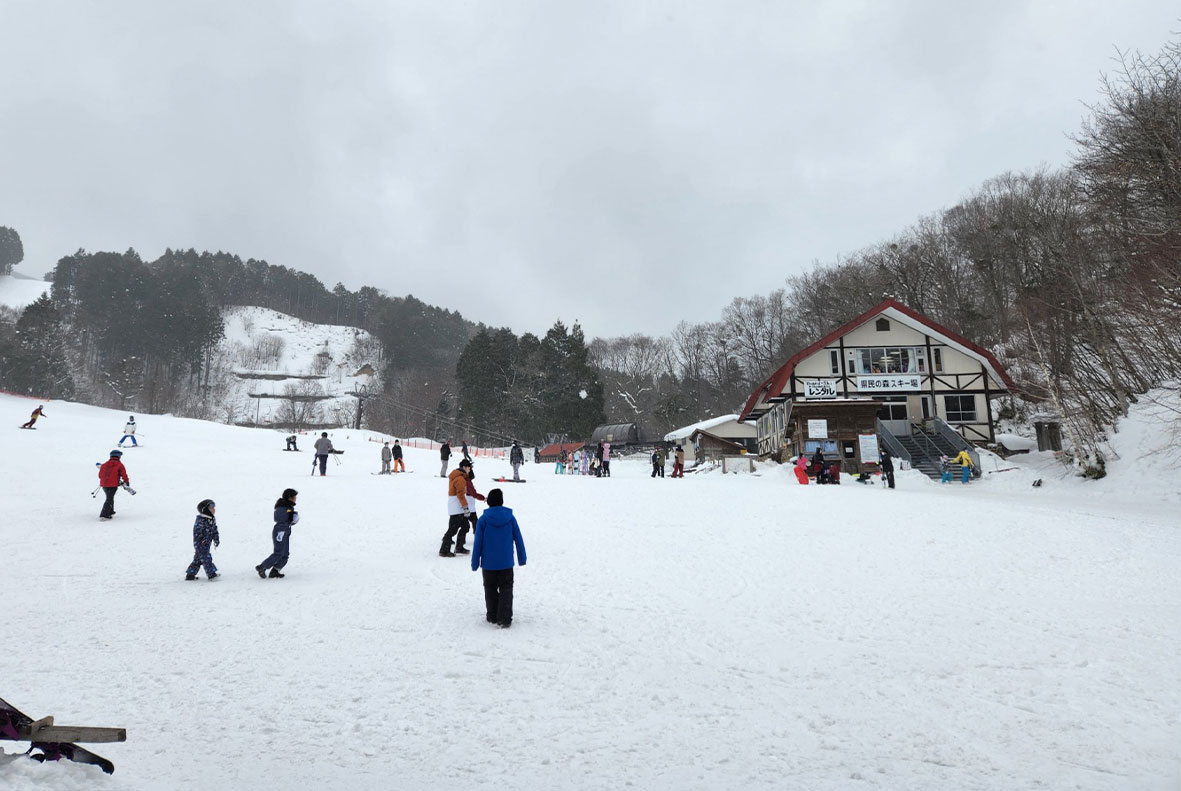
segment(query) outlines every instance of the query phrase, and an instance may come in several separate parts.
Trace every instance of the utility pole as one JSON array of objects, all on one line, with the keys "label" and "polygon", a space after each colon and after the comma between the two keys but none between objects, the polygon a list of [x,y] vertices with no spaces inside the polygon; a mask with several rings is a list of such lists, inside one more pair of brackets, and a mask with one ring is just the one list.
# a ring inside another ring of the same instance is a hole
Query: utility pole
[{"label": "utility pole", "polygon": [[356,388],[350,395],[357,397],[358,403],[354,425],[354,429],[361,430],[364,403],[367,398],[373,397],[367,384],[359,384]]}]

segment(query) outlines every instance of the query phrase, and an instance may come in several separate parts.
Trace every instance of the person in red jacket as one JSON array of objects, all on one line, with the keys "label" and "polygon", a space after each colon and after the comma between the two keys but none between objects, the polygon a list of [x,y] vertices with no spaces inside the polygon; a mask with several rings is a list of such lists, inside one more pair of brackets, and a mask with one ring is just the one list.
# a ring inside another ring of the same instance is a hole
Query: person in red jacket
[{"label": "person in red jacket", "polygon": [[114,504],[114,497],[121,484],[130,485],[129,477],[126,469],[121,461],[122,452],[118,450],[111,450],[109,460],[101,465],[98,472],[100,484],[105,493],[105,501],[99,517],[103,520],[109,520],[115,515]]}]

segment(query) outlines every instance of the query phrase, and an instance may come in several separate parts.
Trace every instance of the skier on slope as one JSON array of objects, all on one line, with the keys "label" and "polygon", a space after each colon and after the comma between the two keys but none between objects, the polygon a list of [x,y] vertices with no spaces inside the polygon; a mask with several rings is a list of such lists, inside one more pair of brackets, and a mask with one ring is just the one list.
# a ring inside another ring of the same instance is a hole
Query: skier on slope
[{"label": "skier on slope", "polygon": [[206,499],[197,504],[197,514],[193,529],[193,535],[194,557],[186,571],[185,580],[195,580],[198,571],[203,565],[208,579],[212,580],[219,576],[218,572],[211,555],[210,545],[219,546],[220,540],[215,515],[216,506],[214,500]]},{"label": "skier on slope", "polygon": [[123,447],[123,442],[130,438],[134,446],[138,446],[135,435],[136,429],[136,425],[134,416],[129,416],[128,421],[124,428],[124,434],[118,442],[119,447]]},{"label": "skier on slope", "polygon": [[114,504],[115,495],[121,484],[130,485],[129,477],[126,469],[121,461],[122,452],[118,450],[111,450],[109,460],[101,465],[98,472],[100,484],[105,494],[105,500],[99,518],[103,520],[109,520],[115,515]]},{"label": "skier on slope", "polygon": [[329,455],[340,452],[335,450],[331,441],[328,437],[327,432],[322,432],[321,437],[314,443],[315,457],[318,462],[321,478],[326,475],[327,460]]},{"label": "skier on slope", "polygon": [[38,418],[46,416],[43,410],[43,405],[39,405],[36,409],[32,411],[30,420],[20,427],[24,429],[33,429]]}]

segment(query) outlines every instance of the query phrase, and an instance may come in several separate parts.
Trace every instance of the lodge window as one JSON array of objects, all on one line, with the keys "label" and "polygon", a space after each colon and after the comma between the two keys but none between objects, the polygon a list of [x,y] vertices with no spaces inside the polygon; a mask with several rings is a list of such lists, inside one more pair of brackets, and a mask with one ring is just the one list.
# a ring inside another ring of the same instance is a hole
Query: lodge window
[{"label": "lodge window", "polygon": [[944,398],[946,419],[948,423],[967,423],[976,422],[976,400],[974,395],[946,395]]},{"label": "lodge window", "polygon": [[927,373],[925,352],[922,348],[893,347],[886,348],[878,348],[858,349],[855,359],[857,373],[864,374],[909,373]]},{"label": "lodge window", "polygon": [[875,326],[877,331],[890,331],[890,323],[887,319],[883,318],[879,318],[876,322]]},{"label": "lodge window", "polygon": [[942,373],[944,369],[943,365],[942,350],[938,348],[932,348],[932,357],[933,371],[937,373]]},{"label": "lodge window", "polygon": [[839,352],[836,350],[830,350],[830,370],[832,375],[839,375],[840,371],[840,365]]}]

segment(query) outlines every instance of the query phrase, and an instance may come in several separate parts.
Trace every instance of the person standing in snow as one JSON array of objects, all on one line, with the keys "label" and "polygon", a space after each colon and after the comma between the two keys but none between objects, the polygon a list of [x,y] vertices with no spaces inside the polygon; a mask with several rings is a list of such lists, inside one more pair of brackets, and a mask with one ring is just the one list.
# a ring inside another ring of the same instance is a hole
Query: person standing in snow
[{"label": "person standing in snow", "polygon": [[951,461],[949,457],[942,453],[939,458],[939,468],[941,475],[941,484],[950,483],[952,478]]},{"label": "person standing in snow", "polygon": [[962,473],[961,482],[966,485],[974,467],[971,457],[966,450],[961,450],[952,460],[952,465],[959,464],[962,466]]},{"label": "person standing in snow", "polygon": [[684,449],[679,445],[675,447],[674,458],[674,468],[670,477],[675,478],[683,478],[684,472]]},{"label": "person standing in snow", "polygon": [[883,476],[887,482],[889,488],[894,490],[895,486],[894,467],[892,458],[887,450],[881,450],[881,460],[880,465]]},{"label": "person standing in snow", "polygon": [[461,450],[463,458],[469,461],[472,461],[472,457],[470,455],[468,445],[466,441],[467,440],[463,440]]},{"label": "person standing in snow", "polygon": [[[469,506],[468,520],[473,536],[478,517],[476,510],[476,501],[485,501],[485,496],[479,493],[474,486],[474,464],[469,464],[465,492]],[[469,550],[463,549],[468,529],[466,526],[459,531],[456,543],[455,554],[468,554]]]},{"label": "person standing in snow", "polygon": [[33,429],[39,417],[44,417],[43,405],[39,405],[36,409],[32,411],[30,420],[20,427],[24,429]]},{"label": "person standing in snow", "polygon": [[514,547],[520,566],[526,565],[526,552],[521,532],[512,510],[504,506],[503,492],[499,489],[492,489],[487,496],[487,509],[477,522],[470,567],[475,571],[483,567],[483,581],[486,609],[486,620],[503,628],[510,628],[513,616]]},{"label": "person standing in snow", "polygon": [[610,453],[611,447],[610,443],[604,442],[602,445],[603,449],[602,462],[602,473],[603,477],[610,477]]},{"label": "person standing in snow", "polygon": [[447,473],[448,462],[451,455],[450,439],[448,440],[441,445],[440,450],[441,468],[440,477],[448,478]]},{"label": "person standing in snow", "polygon": [[381,474],[391,474],[392,451],[389,442],[385,441],[381,450],[381,457],[382,465]]},{"label": "person standing in snow", "polygon": [[124,428],[124,434],[118,442],[118,446],[122,447],[124,442],[128,439],[132,440],[133,446],[137,446],[137,442],[135,437],[136,425],[134,416],[129,416],[128,421]]},{"label": "person standing in snow", "polygon": [[405,472],[405,468],[403,460],[403,450],[400,444],[400,440],[396,438],[392,447],[393,467],[393,472]]},{"label": "person standing in snow", "polygon": [[272,532],[273,553],[255,568],[260,578],[281,578],[285,576],[281,571],[288,562],[289,556],[290,537],[293,526],[299,522],[299,514],[294,510],[298,493],[295,489],[289,488],[283,491],[282,495],[275,503],[273,516],[274,524]]},{"label": "person standing in snow", "polygon": [[215,501],[206,499],[197,504],[197,514],[193,529],[193,535],[194,557],[186,571],[185,580],[195,580],[198,571],[203,565],[208,579],[212,580],[219,576],[218,572],[211,555],[210,545],[219,546],[220,541],[215,516]]},{"label": "person standing in snow", "polygon": [[650,477],[654,478],[659,477],[664,478],[664,453],[658,448],[653,453],[651,458],[652,466],[652,471]]},{"label": "person standing in snow", "polygon": [[326,475],[327,460],[329,455],[337,452],[328,436],[327,432],[322,432],[321,437],[314,442],[315,457],[318,462],[321,477]]},{"label": "person standing in snow", "polygon": [[471,510],[467,495],[468,473],[472,462],[461,459],[457,468],[451,472],[448,481],[448,527],[441,544],[439,555],[443,557],[454,557],[456,553],[452,551],[452,539],[462,530],[459,545],[463,554],[462,543],[469,525],[468,518]]},{"label": "person standing in snow", "polygon": [[98,472],[98,476],[105,495],[105,500],[99,518],[103,520],[109,520],[115,515],[114,504],[115,495],[121,484],[130,485],[129,477],[126,469],[121,461],[122,452],[118,450],[111,450],[109,460],[101,465]]},{"label": "person standing in snow", "polygon": [[516,440],[514,440],[509,456],[510,463],[513,469],[513,481],[520,481],[519,474],[519,468],[524,462],[524,458],[523,451]]}]

